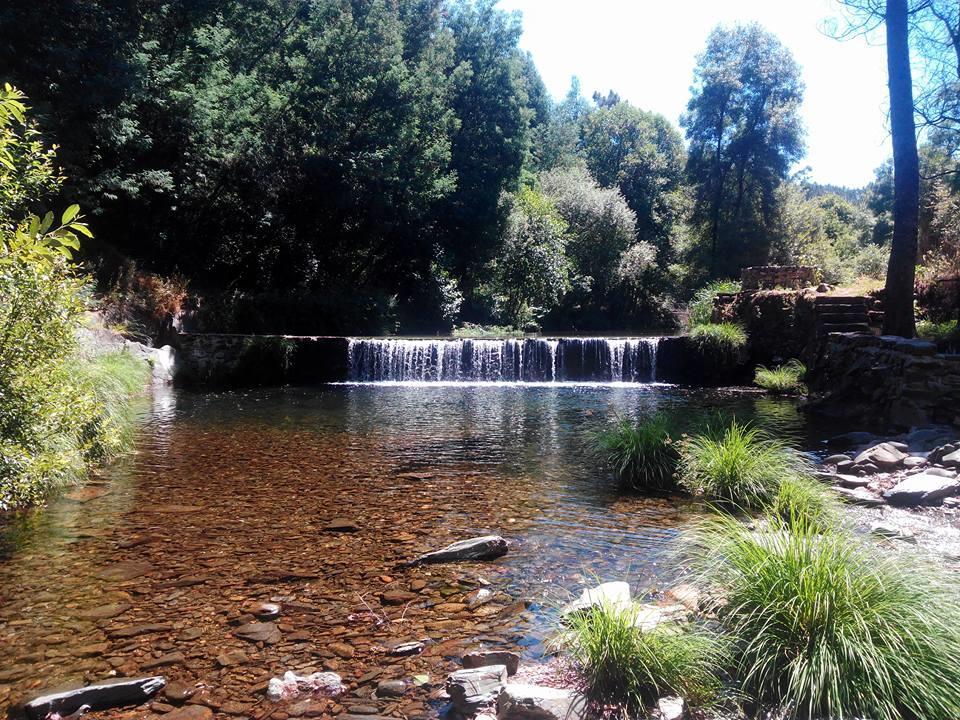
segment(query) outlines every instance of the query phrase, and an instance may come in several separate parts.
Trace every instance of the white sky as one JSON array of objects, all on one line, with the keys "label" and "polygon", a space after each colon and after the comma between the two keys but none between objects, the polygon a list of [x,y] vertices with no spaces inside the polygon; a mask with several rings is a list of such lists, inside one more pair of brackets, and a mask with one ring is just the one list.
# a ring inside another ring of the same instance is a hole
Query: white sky
[{"label": "white sky", "polygon": [[520,46],[531,52],[550,93],[557,99],[567,93],[572,75],[579,76],[585,96],[611,89],[642,109],[657,111],[677,123],[688,99],[695,57],[704,47],[708,33],[718,24],[756,21],[780,38],[801,66],[806,89],[802,112],[807,130],[807,156],[795,169],[810,166],[813,181],[858,187],[872,180],[873,170],[891,154],[886,115],[887,100],[885,47],[858,38],[842,42],[822,34],[822,21],[840,16],[839,7],[831,0],[500,0],[501,9],[522,11],[524,31]]}]

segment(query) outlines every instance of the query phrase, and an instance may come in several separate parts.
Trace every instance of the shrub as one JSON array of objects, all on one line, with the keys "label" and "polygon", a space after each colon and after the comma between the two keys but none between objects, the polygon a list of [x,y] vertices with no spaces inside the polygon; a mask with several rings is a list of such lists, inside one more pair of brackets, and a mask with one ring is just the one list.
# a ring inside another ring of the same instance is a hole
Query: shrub
[{"label": "shrub", "polygon": [[741,291],[741,285],[739,281],[727,280],[720,280],[712,282],[696,291],[688,306],[689,318],[689,326],[692,328],[698,325],[705,325],[711,322],[714,297],[721,293],[735,293]]},{"label": "shrub", "polygon": [[772,501],[777,493],[782,480],[787,477],[808,474],[810,464],[804,457],[792,449],[783,441],[770,436],[758,428],[732,420],[730,425],[720,430],[709,428],[703,433],[686,439],[680,446],[680,483],[690,491],[720,502],[744,508],[758,508]]},{"label": "shrub", "polygon": [[957,583],[915,557],[884,552],[869,542],[859,542],[845,532],[828,531],[809,523],[788,524],[771,517],[767,532],[754,532],[732,518],[718,516],[696,531],[691,555],[722,602],[715,607],[731,650],[732,676],[741,691],[781,718],[844,718],[952,720],[960,716],[960,590]]},{"label": "shrub", "polygon": [[857,275],[879,280],[885,279],[889,260],[890,249],[888,247],[870,244],[861,249],[854,259],[854,267]]},{"label": "shrub", "polygon": [[827,529],[835,527],[840,520],[839,504],[835,496],[815,479],[804,475],[789,475],[781,479],[778,489],[768,508],[770,514],[791,526],[800,523],[807,523],[820,528]]},{"label": "shrub", "polygon": [[514,327],[492,325],[486,326],[469,323],[464,323],[463,326],[455,328],[452,333],[455,338],[466,339],[502,338],[507,337],[523,337],[525,332],[512,328]]},{"label": "shrub", "polygon": [[672,439],[670,426],[664,415],[656,415],[638,422],[623,418],[599,433],[596,442],[600,458],[615,474],[621,486],[639,490],[663,490],[675,487],[675,475],[679,459],[677,444]]},{"label": "shrub", "polygon": [[636,627],[638,609],[634,606],[623,608],[600,606],[567,618],[567,626],[561,637],[562,644],[568,650],[583,676],[587,697],[598,705],[616,705],[634,716],[664,695],[681,695],[692,705],[708,701],[718,692],[720,685],[716,670],[721,664],[722,653],[716,637],[700,630],[675,626],[661,625],[650,631],[641,631]]},{"label": "shrub", "polygon": [[724,364],[734,364],[739,360],[747,342],[747,333],[741,326],[731,323],[697,325],[692,328],[689,335],[696,348],[704,355]]},{"label": "shrub", "polygon": [[951,320],[943,322],[936,322],[928,320],[919,320],[916,326],[916,333],[918,337],[936,342],[940,342],[956,338],[958,334],[958,324],[957,320]]},{"label": "shrub", "polygon": [[761,366],[756,369],[754,382],[758,386],[776,394],[787,395],[802,394],[806,393],[806,385],[801,381],[806,372],[806,367],[797,360],[791,360],[786,363],[771,369]]}]

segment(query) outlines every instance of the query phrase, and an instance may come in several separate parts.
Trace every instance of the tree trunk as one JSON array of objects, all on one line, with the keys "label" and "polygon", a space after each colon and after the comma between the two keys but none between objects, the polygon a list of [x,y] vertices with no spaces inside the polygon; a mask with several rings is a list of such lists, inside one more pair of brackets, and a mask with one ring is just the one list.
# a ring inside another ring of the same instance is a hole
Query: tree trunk
[{"label": "tree trunk", "polygon": [[913,338],[915,330],[914,305],[914,290],[919,208],[919,169],[908,36],[908,0],[886,0],[886,28],[889,94],[894,167],[894,224],[891,251],[886,281],[883,333]]}]

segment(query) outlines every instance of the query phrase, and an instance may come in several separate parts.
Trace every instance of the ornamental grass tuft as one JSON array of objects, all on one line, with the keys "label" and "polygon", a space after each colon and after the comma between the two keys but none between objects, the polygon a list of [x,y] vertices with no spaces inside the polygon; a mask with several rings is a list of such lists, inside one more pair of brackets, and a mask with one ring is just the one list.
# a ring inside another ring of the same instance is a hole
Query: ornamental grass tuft
[{"label": "ornamental grass tuft", "polygon": [[869,718],[873,720],[954,720],[960,717],[960,592],[956,579],[910,555],[885,552],[869,541],[857,539],[845,531],[828,531],[814,523],[767,518],[762,530],[752,530],[730,516],[716,515],[691,533],[690,557],[715,599],[714,611],[731,650],[731,674],[737,690],[757,703],[757,710],[785,718]]},{"label": "ornamental grass tuft", "polygon": [[672,437],[671,425],[664,415],[655,415],[637,422],[623,417],[596,435],[596,447],[598,456],[614,473],[621,487],[637,490],[668,490],[676,487],[675,478],[679,457],[678,446]]},{"label": "ornamental grass tuft", "polygon": [[805,394],[808,390],[802,380],[807,370],[804,364],[795,359],[771,369],[760,365],[756,370],[754,382],[758,386],[774,394],[787,395]]}]

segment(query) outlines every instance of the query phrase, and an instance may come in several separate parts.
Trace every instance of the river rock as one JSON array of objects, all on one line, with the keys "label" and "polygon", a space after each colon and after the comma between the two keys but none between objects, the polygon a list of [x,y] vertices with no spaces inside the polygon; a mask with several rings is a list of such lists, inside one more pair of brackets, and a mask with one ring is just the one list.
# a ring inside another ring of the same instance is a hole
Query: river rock
[{"label": "river rock", "polygon": [[573,690],[523,684],[508,684],[500,695],[498,702],[497,720],[579,720],[587,717],[587,703],[585,697]]},{"label": "river rock", "polygon": [[298,675],[291,671],[287,671],[282,678],[272,678],[268,684],[266,694],[272,700],[292,699],[302,693],[308,693],[326,696],[335,696],[341,694],[344,689],[341,678],[338,674],[331,672],[318,672],[305,676]]},{"label": "river rock", "polygon": [[252,622],[239,627],[234,631],[234,635],[250,642],[263,642],[267,645],[271,645],[279,642],[282,638],[280,631],[274,623]]},{"label": "river rock", "polygon": [[147,661],[141,665],[141,669],[146,670],[162,667],[182,664],[186,659],[182,652],[172,652]]},{"label": "river rock", "polygon": [[419,654],[424,650],[425,644],[420,641],[406,641],[394,644],[389,647],[389,654],[395,656],[403,656]]},{"label": "river rock", "polygon": [[938,476],[946,478],[953,478],[957,477],[957,472],[948,468],[936,467],[931,467],[924,471],[925,474]]},{"label": "river rock", "polygon": [[448,677],[446,683],[446,691],[455,709],[465,714],[470,713],[475,710],[481,705],[495,701],[506,685],[507,673],[506,667],[501,665],[469,669],[464,669],[453,672]]},{"label": "river rock", "polygon": [[877,507],[885,504],[884,499],[865,488],[846,488],[839,486],[831,486],[831,490],[838,494],[841,498],[848,503],[867,507]]},{"label": "river rock", "polygon": [[825,458],[823,462],[826,464],[836,465],[842,462],[851,462],[852,458],[848,455],[844,454],[834,454]]},{"label": "river rock", "polygon": [[335,518],[327,523],[324,528],[327,532],[344,533],[351,533],[359,530],[359,525],[354,521],[348,518]]},{"label": "river rock", "polygon": [[134,579],[143,575],[150,571],[153,566],[149,563],[130,561],[125,561],[113,565],[99,572],[96,576],[100,579],[110,581],[126,581]]},{"label": "river rock", "polygon": [[472,609],[488,603],[495,597],[495,592],[487,588],[480,588],[470,593],[466,598],[466,604],[467,608]]},{"label": "river rock", "polygon": [[584,590],[578,599],[566,605],[561,612],[565,616],[603,606],[618,610],[627,609],[631,603],[631,591],[628,583],[623,581],[614,581],[601,584],[593,588]]},{"label": "river rock", "polygon": [[80,618],[93,620],[113,618],[126,612],[133,606],[129,603],[121,602],[104,605],[77,613]]},{"label": "river rock", "polygon": [[880,467],[872,462],[865,462],[857,463],[855,462],[849,471],[861,476],[878,474],[880,471]]},{"label": "river rock", "polygon": [[44,694],[29,701],[24,705],[24,711],[31,720],[42,720],[54,712],[66,715],[76,712],[82,705],[87,705],[95,711],[144,703],[164,687],[166,681],[162,675],[97,683],[76,689]]},{"label": "river rock", "polygon": [[684,699],[680,697],[672,696],[661,698],[657,701],[657,706],[661,720],[682,720],[686,715],[686,707]]},{"label": "river rock", "polygon": [[870,482],[870,480],[864,477],[852,475],[838,474],[834,478],[835,482],[843,487],[852,489],[866,487]]},{"label": "river rock", "polygon": [[469,669],[490,666],[502,665],[506,667],[508,676],[515,675],[519,669],[520,657],[519,653],[508,651],[475,651],[465,654],[462,658],[463,667]]},{"label": "river rock", "polygon": [[955,478],[950,478],[925,472],[919,474],[908,476],[884,494],[884,498],[892,505],[938,504],[943,499],[960,491],[960,482]]},{"label": "river rock", "polygon": [[903,462],[903,467],[908,468],[908,469],[922,467],[928,464],[928,460],[924,458],[920,457],[907,457]]},{"label": "river rock", "polygon": [[871,533],[880,537],[891,539],[901,540],[906,542],[915,543],[916,539],[912,531],[894,526],[885,524],[881,522],[874,522],[871,526]]},{"label": "river rock", "polygon": [[872,464],[880,468],[890,469],[899,466],[907,456],[906,454],[893,444],[889,442],[883,442],[867,449],[857,455],[854,461],[857,465],[866,464]]},{"label": "river rock", "polygon": [[396,589],[393,589],[382,592],[381,596],[381,603],[388,605],[401,605],[415,600],[419,598],[417,594],[407,591]]},{"label": "river rock", "polygon": [[406,682],[402,680],[383,680],[378,683],[376,691],[377,697],[398,697],[402,696],[407,692],[408,686]]},{"label": "river rock", "polygon": [[928,453],[928,460],[932,463],[938,463],[949,466],[955,466],[960,465],[960,443],[953,442],[936,447]]},{"label": "river rock", "polygon": [[508,550],[508,543],[503,537],[496,535],[487,535],[464,540],[453,543],[439,550],[423,554],[409,564],[415,565],[420,564],[450,562],[464,560],[478,560],[493,559],[504,555]]},{"label": "river rock", "polygon": [[700,603],[700,590],[695,586],[688,584],[681,584],[668,589],[664,594],[665,598],[683,606],[690,612],[694,613],[698,611]]},{"label": "river rock", "polygon": [[665,622],[680,622],[689,618],[689,612],[686,607],[680,604],[665,605],[645,604],[637,607],[633,625],[643,632],[649,632]]},{"label": "river rock", "polygon": [[111,638],[118,639],[122,639],[134,637],[145,634],[149,634],[163,632],[168,632],[173,630],[173,626],[168,624],[143,624],[145,625],[130,626],[116,629],[109,632],[108,634]]},{"label": "river rock", "polygon": [[166,720],[212,720],[214,716],[213,711],[209,708],[202,705],[189,705],[176,709],[163,716]]}]

